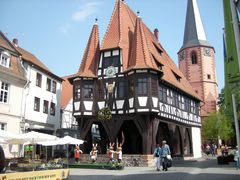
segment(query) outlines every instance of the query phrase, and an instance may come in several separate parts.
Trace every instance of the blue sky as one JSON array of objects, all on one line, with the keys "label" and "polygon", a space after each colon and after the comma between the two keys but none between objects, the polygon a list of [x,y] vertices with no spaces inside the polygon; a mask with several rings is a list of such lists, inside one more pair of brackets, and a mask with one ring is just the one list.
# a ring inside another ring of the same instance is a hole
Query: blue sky
[{"label": "blue sky", "polygon": [[[100,35],[100,40],[102,40],[111,16],[114,6],[115,0],[0,0],[0,30],[11,40],[17,37],[20,46],[29,51],[39,58],[52,72],[59,76],[64,76],[76,73],[79,67],[88,38],[96,17],[98,18],[98,22]],[[153,31],[155,27],[159,29],[159,41],[167,51],[176,64],[178,64],[177,53],[183,42],[185,20],[187,4],[187,0],[125,0],[132,10],[136,12],[139,11],[143,21]],[[222,29],[224,26],[222,0],[197,0],[200,12],[204,26],[207,39],[215,49],[216,53],[217,76],[219,87],[219,91],[224,87],[224,74],[222,34]]]}]

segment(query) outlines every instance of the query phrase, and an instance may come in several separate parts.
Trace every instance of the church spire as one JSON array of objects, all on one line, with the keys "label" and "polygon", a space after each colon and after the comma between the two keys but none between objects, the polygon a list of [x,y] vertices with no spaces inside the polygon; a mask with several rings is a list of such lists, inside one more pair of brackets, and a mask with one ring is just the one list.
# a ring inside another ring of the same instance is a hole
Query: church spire
[{"label": "church spire", "polygon": [[197,2],[196,0],[188,0],[187,11],[185,25],[184,40],[181,49],[183,49],[187,47],[191,47],[200,45],[207,46],[211,46],[207,41],[204,29],[200,15],[198,7]]}]

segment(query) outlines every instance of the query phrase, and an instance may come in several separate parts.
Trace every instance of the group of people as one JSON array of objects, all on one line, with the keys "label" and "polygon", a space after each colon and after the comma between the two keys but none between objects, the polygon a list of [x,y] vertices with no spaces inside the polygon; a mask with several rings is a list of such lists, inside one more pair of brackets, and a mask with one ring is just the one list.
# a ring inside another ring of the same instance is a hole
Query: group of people
[{"label": "group of people", "polygon": [[158,171],[160,171],[162,165],[162,170],[164,171],[168,171],[169,163],[171,163],[171,153],[170,149],[165,140],[162,141],[162,146],[159,145],[161,144],[157,144],[157,146],[154,151],[154,156],[156,159],[157,172]]},{"label": "group of people", "polygon": [[[114,143],[109,143],[109,146],[107,150],[108,163],[110,163],[114,162],[115,158],[114,158],[115,156],[113,155],[116,155],[116,158],[119,164],[120,163],[122,162],[122,143],[120,143],[116,151],[114,151]],[[90,156],[92,163],[96,162],[97,158],[98,151],[97,148],[98,144],[92,144],[93,148],[92,146],[92,149],[90,153]],[[74,156],[76,164],[77,163],[79,163],[79,161],[80,157],[83,152],[78,145],[77,147],[76,145],[74,152]]]},{"label": "group of people", "polygon": [[228,146],[223,144],[219,145],[219,147],[214,143],[210,144],[206,144],[204,151],[206,154],[206,155],[210,155],[215,156],[217,155],[217,149],[219,148],[221,152],[222,157],[223,156],[227,156],[229,152]]}]

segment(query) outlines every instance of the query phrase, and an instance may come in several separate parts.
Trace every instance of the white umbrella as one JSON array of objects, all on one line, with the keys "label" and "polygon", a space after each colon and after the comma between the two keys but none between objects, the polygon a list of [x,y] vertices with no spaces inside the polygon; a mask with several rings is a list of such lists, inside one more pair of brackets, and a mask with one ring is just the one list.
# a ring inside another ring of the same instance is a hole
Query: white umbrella
[{"label": "white umbrella", "polygon": [[8,131],[2,130],[0,128],[0,138],[5,139],[15,138],[19,135],[17,135]]},{"label": "white umbrella", "polygon": [[[47,134],[33,131],[30,131],[30,132],[23,134],[18,135],[25,140],[27,141],[23,144],[35,144],[33,145],[40,143],[38,142],[48,141],[53,140],[51,141],[59,139],[57,136]],[[33,148],[32,155],[33,158],[35,154],[35,148]]]},{"label": "white umbrella", "polygon": [[24,134],[20,134],[19,136],[24,139],[28,141],[28,142],[32,144],[36,144],[40,142],[54,140],[60,139],[56,136],[47,134],[33,131],[31,131],[29,132]]},{"label": "white umbrella", "polygon": [[8,144],[22,144],[26,142],[26,140],[21,137],[17,134],[12,133],[8,131],[2,130],[0,130],[0,137],[1,141],[3,141]]},{"label": "white umbrella", "polygon": [[50,141],[40,142],[38,143],[44,146],[48,146],[61,145],[67,145],[67,162],[68,160],[68,145],[71,144],[79,145],[84,143],[84,141],[79,139],[75,138],[72,137],[67,135],[68,136],[66,136],[55,141]]},{"label": "white umbrella", "polygon": [[62,145],[65,144],[72,144],[79,145],[84,143],[84,141],[79,139],[75,138],[72,137],[67,135],[67,136],[64,137],[59,139],[58,142],[58,143]]}]

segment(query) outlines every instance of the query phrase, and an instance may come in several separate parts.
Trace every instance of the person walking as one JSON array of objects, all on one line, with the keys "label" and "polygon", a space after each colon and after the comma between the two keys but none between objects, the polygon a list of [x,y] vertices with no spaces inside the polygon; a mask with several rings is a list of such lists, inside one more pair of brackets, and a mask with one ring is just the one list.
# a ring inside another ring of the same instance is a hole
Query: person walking
[{"label": "person walking", "polygon": [[157,144],[156,148],[155,148],[153,156],[154,156],[156,161],[154,162],[156,162],[157,170],[158,171],[160,171],[161,167],[161,149],[160,144]]},{"label": "person walking", "polygon": [[168,161],[168,156],[172,155],[171,154],[170,150],[169,145],[168,146],[165,140],[163,140],[162,143],[161,153],[161,157],[163,169],[163,171],[166,170],[164,171],[168,171],[168,163],[169,159]]}]

